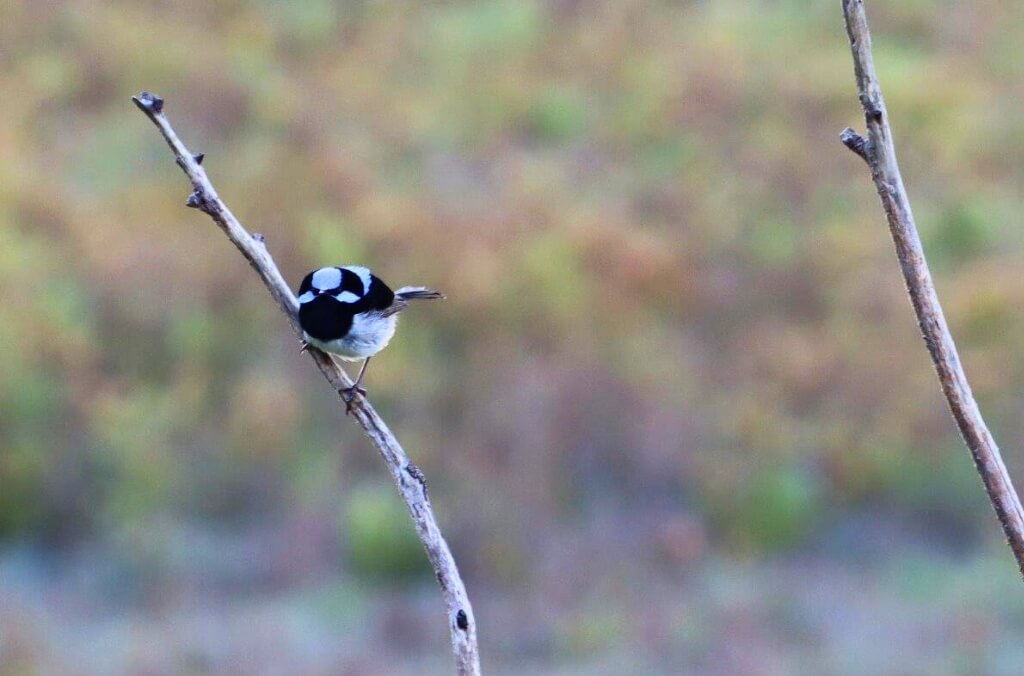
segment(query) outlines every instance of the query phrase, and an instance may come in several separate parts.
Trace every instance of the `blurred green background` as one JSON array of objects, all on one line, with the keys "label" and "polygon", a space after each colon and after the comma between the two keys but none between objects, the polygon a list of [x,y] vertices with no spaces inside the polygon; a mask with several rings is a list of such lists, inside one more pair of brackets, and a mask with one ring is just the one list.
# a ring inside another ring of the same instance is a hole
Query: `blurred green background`
[{"label": "blurred green background", "polygon": [[[326,386],[249,267],[204,215],[183,207],[188,186],[156,131],[128,99],[144,87],[165,96],[172,123],[204,162],[222,196],[251,231],[261,232],[290,284],[321,264],[365,263],[393,285],[428,284],[448,292],[447,303],[413,308],[368,375],[370,396],[421,468],[477,609],[484,664],[493,673],[1018,673],[1024,654],[1024,589],[944,402],[913,319],[868,171],[836,138],[844,125],[862,126],[838,0],[579,0],[212,2],[197,0],[70,3],[5,0],[0,21],[0,542],[0,670],[4,673],[448,673],[452,665],[437,586],[379,457]],[[1014,2],[878,1],[869,4],[878,62],[907,182],[945,306],[976,394],[1019,484],[1024,482],[1024,229],[1020,224],[1024,154],[1023,4]]]}]

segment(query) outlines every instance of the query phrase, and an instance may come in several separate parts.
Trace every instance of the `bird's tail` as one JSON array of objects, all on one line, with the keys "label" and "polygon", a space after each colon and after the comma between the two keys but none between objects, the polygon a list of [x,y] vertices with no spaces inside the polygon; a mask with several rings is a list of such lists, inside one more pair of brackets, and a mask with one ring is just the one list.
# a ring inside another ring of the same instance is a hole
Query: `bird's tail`
[{"label": "bird's tail", "polygon": [[391,306],[383,310],[380,315],[387,317],[398,313],[407,308],[409,300],[425,300],[446,299],[445,295],[434,290],[423,287],[416,287],[410,286],[403,287],[395,291],[395,299]]},{"label": "bird's tail", "polygon": [[413,300],[427,300],[446,299],[445,295],[437,291],[425,287],[415,286],[406,286],[395,291],[396,298],[406,301]]}]

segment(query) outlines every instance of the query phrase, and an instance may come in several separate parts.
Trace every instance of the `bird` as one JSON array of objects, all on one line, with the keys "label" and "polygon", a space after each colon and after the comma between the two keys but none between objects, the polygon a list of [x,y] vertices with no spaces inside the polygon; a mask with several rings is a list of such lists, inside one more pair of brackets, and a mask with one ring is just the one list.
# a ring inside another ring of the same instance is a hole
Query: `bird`
[{"label": "bird", "polygon": [[302,281],[297,294],[299,303],[298,318],[303,340],[302,352],[312,346],[346,361],[364,361],[353,385],[340,391],[346,403],[346,411],[350,413],[357,394],[365,397],[366,391],[362,384],[370,358],[386,347],[395,333],[398,313],[406,309],[412,300],[433,300],[446,298],[443,293],[421,286],[405,286],[394,291],[368,268],[357,265],[322,267],[307,274]]}]

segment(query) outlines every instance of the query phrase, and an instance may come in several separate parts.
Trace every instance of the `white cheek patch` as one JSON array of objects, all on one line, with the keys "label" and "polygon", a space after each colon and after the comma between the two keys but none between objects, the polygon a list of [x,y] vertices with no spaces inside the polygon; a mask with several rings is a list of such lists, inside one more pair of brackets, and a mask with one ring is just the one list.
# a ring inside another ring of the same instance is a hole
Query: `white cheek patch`
[{"label": "white cheek patch", "polygon": [[333,289],[339,287],[341,283],[341,270],[331,267],[318,269],[314,274],[312,280],[312,286],[317,289],[323,291]]},{"label": "white cheek patch", "polygon": [[360,279],[363,285],[363,294],[368,294],[371,281],[371,272],[368,268],[360,266],[344,266],[345,269],[357,275]]},{"label": "white cheek patch", "polygon": [[344,303],[355,303],[359,301],[360,297],[353,293],[348,291],[342,291],[342,292],[334,296],[339,302]]},{"label": "white cheek patch", "polygon": [[298,301],[300,304],[304,304],[313,300],[315,296],[312,291],[306,291],[298,297]]}]

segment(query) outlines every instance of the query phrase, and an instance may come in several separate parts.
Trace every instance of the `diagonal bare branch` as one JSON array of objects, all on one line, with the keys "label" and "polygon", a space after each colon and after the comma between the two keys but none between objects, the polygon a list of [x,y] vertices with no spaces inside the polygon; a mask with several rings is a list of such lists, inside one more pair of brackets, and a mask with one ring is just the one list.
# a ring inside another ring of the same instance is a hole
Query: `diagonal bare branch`
[{"label": "diagonal bare branch", "polygon": [[859,96],[865,114],[867,141],[848,128],[841,136],[843,143],[867,161],[887,219],[910,298],[949,407],[972,456],[1022,574],[1024,574],[1024,512],[998,448],[984,421],[974,398],[935,290],[898,165],[887,112],[873,62],[871,42],[863,0],[841,0],[852,54]]},{"label": "diagonal bare branch", "polygon": [[[363,397],[356,397],[351,412],[379,451],[400,493],[405,501],[442,591],[457,670],[460,675],[480,674],[476,624],[471,605],[455,561],[437,523],[427,491],[426,482],[421,470],[411,462],[392,432],[370,404]],[[145,91],[132,98],[134,102],[156,126],[173,152],[178,164],[191,182],[193,191],[185,204],[207,213],[222,230],[254,269],[297,333],[301,337],[297,315],[298,303],[269,253],[263,237],[258,234],[250,235],[220,198],[202,166],[203,155],[191,153],[177,136],[163,111],[164,100],[160,97]],[[333,359],[318,349],[311,348],[306,351],[337,393],[352,385],[352,381]]]}]

